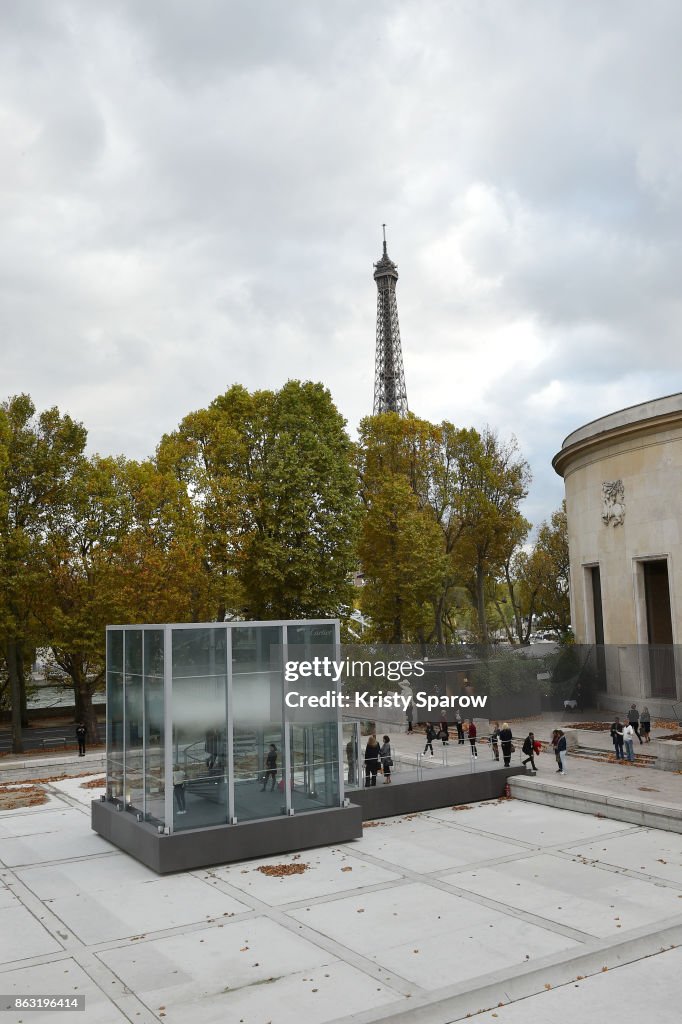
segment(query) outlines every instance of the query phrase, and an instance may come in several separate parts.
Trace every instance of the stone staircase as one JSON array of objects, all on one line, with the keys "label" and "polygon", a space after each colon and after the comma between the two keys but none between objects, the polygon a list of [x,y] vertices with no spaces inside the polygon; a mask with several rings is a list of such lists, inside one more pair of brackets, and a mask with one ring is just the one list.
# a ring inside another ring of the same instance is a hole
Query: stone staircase
[{"label": "stone staircase", "polygon": [[[608,750],[598,747],[586,746],[582,744],[577,749],[569,751],[569,757],[584,757],[595,761],[616,763],[616,761],[613,749]],[[643,753],[643,747],[639,750],[635,749],[635,758],[633,763],[641,766],[654,767],[657,759],[655,755]]]}]

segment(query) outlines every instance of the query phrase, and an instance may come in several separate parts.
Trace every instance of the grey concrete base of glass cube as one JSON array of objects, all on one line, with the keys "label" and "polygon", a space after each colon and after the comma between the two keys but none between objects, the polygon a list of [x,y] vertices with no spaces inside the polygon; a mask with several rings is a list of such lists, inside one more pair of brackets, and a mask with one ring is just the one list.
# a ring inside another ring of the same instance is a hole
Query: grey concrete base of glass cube
[{"label": "grey concrete base of glass cube", "polygon": [[428,779],[428,772],[422,781],[384,785],[379,777],[378,786],[354,791],[349,795],[352,801],[361,806],[363,820],[420,812],[448,806],[498,798],[503,795],[508,776],[527,775],[525,768],[518,766],[487,769],[465,774]]},{"label": "grey concrete base of glass cube", "polygon": [[328,808],[301,814],[184,831],[168,835],[159,834],[157,828],[139,821],[129,812],[117,810],[116,804],[108,801],[93,801],[91,823],[94,831],[159,874],[190,870],[225,863],[333,844],[343,843],[362,836],[362,812],[359,806]]}]

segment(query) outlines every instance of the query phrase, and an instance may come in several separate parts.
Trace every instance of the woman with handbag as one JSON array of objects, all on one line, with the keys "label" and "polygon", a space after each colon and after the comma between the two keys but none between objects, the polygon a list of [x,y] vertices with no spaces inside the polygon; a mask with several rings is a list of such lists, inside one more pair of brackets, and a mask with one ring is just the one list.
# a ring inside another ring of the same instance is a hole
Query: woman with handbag
[{"label": "woman with handbag", "polygon": [[508,723],[504,722],[499,733],[499,738],[505,767],[510,766],[511,756],[514,750],[514,747],[512,741],[513,735]]},{"label": "woman with handbag", "polygon": [[393,762],[390,741],[390,737],[387,735],[383,735],[383,743],[380,748],[380,755],[384,778],[384,784],[391,783],[391,767],[393,766]]}]

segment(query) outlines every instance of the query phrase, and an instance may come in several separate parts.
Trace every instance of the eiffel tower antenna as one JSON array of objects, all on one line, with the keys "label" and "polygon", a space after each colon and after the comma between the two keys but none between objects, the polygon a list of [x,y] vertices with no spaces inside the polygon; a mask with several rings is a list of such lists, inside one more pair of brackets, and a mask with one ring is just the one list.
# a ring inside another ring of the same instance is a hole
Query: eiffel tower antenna
[{"label": "eiffel tower antenna", "polygon": [[383,223],[383,255],[374,266],[374,279],[377,284],[377,313],[374,397],[373,415],[391,411],[403,417],[408,413],[408,409],[396,297],[396,283],[398,279],[397,265],[390,260],[387,252],[386,225]]}]

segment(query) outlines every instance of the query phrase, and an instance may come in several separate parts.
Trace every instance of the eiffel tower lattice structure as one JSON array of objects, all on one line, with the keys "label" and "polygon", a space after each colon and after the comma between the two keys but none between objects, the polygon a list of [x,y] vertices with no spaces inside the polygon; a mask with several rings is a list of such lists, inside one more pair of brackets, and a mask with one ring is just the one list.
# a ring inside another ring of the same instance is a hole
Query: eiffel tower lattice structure
[{"label": "eiffel tower lattice structure", "polygon": [[382,258],[374,265],[374,279],[377,284],[377,315],[374,396],[373,415],[391,411],[401,416],[407,415],[408,407],[401,344],[396,296],[396,284],[398,277],[397,265],[388,257],[385,229],[383,224],[384,233]]}]

